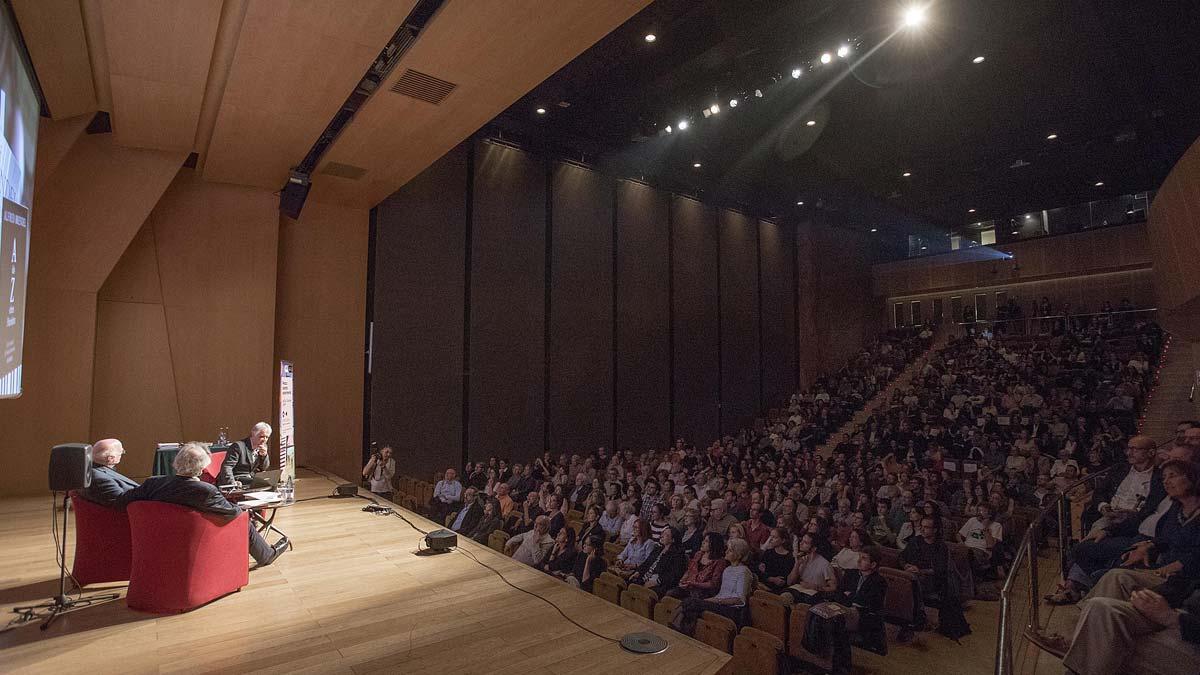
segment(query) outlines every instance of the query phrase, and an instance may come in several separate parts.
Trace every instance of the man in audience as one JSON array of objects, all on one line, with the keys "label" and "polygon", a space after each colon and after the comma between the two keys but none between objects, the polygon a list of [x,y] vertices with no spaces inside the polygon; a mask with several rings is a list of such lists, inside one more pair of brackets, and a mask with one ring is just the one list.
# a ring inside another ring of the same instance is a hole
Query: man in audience
[{"label": "man in audience", "polygon": [[[203,444],[193,442],[183,445],[172,464],[175,475],[148,478],[145,483],[121,495],[116,503],[122,507],[136,501],[159,501],[189,507],[202,512],[214,514],[233,521],[243,510],[227,501],[216,486],[199,480],[199,476],[211,462],[211,456]],[[272,564],[289,546],[288,537],[282,537],[274,546],[268,545],[254,526],[254,522],[251,518],[248,523],[249,553],[260,567]]]},{"label": "man in audience", "polygon": [[947,545],[941,540],[937,521],[929,516],[920,521],[920,536],[912,537],[901,554],[901,560],[904,564],[904,570],[920,576],[920,583],[923,594],[928,601],[940,597],[945,585],[949,555]]},{"label": "man in audience", "polygon": [[444,519],[446,514],[460,501],[463,489],[461,484],[457,479],[457,471],[453,468],[449,468],[445,471],[444,478],[436,483],[430,503],[431,514],[434,520],[439,522]]},{"label": "man in audience", "polygon": [[509,538],[505,545],[505,553],[509,555],[514,559],[527,565],[535,567],[542,561],[554,546],[554,541],[549,534],[549,518],[543,515],[535,519],[532,529]]},{"label": "man in audience", "polygon": [[82,496],[90,501],[107,506],[113,506],[118,498],[126,492],[138,486],[137,482],[130,479],[115,470],[116,465],[120,462],[125,452],[121,441],[114,439],[103,439],[92,445],[91,485],[82,491]]},{"label": "man in audience", "polygon": [[578,510],[582,511],[585,503],[592,490],[592,486],[588,477],[587,473],[580,472],[575,475],[575,486],[568,496],[568,500],[572,508]]},{"label": "man in audience", "polygon": [[705,531],[719,534],[724,537],[728,534],[729,527],[738,521],[733,515],[728,513],[725,499],[713,499],[710,505],[710,514]]},{"label": "man in audience", "polygon": [[272,427],[265,422],[258,422],[252,428],[249,436],[233,443],[228,449],[219,471],[217,481],[218,485],[231,485],[235,484],[248,485],[253,484],[253,474],[267,470],[270,465],[268,443],[272,434]]},{"label": "man in audience", "polygon": [[458,511],[451,523],[450,529],[456,532],[472,532],[482,517],[483,511],[482,501],[477,498],[477,490],[473,487],[466,487],[463,492],[463,499]]},{"label": "man in audience", "polygon": [[505,483],[499,483],[496,487],[496,493],[495,498],[499,505],[500,509],[500,516],[507,519],[515,507],[515,502],[510,495],[510,487]]}]

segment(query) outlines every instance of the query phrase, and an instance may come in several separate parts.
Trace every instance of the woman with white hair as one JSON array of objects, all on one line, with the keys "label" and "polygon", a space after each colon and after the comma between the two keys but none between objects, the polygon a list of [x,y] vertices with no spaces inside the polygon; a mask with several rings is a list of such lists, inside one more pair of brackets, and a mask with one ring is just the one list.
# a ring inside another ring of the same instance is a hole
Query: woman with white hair
[{"label": "woman with white hair", "polygon": [[[182,446],[172,464],[175,475],[151,477],[141,485],[121,495],[117,500],[119,507],[138,501],[157,501],[189,507],[202,512],[223,516],[229,520],[236,518],[242,511],[239,507],[229,502],[214,485],[199,480],[199,476],[211,462],[211,456],[206,446],[197,442],[189,442]],[[288,537],[282,537],[274,546],[268,545],[250,521],[248,526],[249,552],[260,567],[273,563],[289,546]]]}]

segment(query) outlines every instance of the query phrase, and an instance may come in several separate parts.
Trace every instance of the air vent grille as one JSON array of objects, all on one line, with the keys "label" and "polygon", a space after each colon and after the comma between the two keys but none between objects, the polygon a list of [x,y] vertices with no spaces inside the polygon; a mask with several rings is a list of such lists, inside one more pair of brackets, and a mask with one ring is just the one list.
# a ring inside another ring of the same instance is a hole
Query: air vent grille
[{"label": "air vent grille", "polygon": [[363,177],[367,170],[361,167],[331,161],[325,164],[319,172],[320,174],[344,178],[353,180],[357,180]]},{"label": "air vent grille", "polygon": [[403,95],[435,105],[441,104],[454,90],[458,85],[412,69],[407,69],[390,89],[392,92]]}]

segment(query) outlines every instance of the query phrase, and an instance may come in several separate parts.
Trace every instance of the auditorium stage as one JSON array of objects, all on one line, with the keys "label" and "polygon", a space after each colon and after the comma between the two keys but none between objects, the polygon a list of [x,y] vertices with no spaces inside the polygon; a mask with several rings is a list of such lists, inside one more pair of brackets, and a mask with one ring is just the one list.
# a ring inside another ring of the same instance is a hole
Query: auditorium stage
[{"label": "auditorium stage", "polygon": [[[429,557],[413,555],[422,536],[397,517],[364,513],[362,499],[321,499],[280,510],[276,525],[288,534],[296,547],[273,565],[250,573],[250,584],[239,592],[183,615],[159,616],[130,611],[121,600],[65,614],[44,634],[32,623],[0,634],[0,671],[51,673],[252,673],[520,673],[716,673],[729,656],[532,570],[474,542],[459,543],[521,587],[548,598],[589,629],[616,638],[633,631],[649,631],[667,638],[671,646],[664,654],[637,656],[574,626],[543,601],[512,588],[490,571],[459,552]],[[6,624],[13,606],[43,600],[57,593],[58,576],[50,527],[50,496],[0,500],[0,604]],[[297,499],[329,494],[339,481],[302,469],[297,485]],[[409,512],[403,514],[427,531],[436,525]],[[73,551],[73,535],[68,542],[68,561]]]}]

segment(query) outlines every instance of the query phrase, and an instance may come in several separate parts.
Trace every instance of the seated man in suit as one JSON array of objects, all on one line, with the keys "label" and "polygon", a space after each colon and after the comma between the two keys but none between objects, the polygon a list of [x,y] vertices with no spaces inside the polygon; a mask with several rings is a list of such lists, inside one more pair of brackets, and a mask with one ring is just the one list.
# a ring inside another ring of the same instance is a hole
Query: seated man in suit
[{"label": "seated man in suit", "polygon": [[253,474],[267,469],[270,465],[268,443],[272,433],[272,427],[263,421],[254,425],[249,436],[232,444],[229,448],[217,478],[217,484],[222,486],[237,483],[248,485],[253,482]]},{"label": "seated man in suit", "polygon": [[483,500],[478,499],[478,491],[473,487],[466,487],[463,492],[463,500],[460,508],[451,523],[450,527],[453,531],[461,533],[469,533],[473,531],[483,516]]},{"label": "seated man in suit", "polygon": [[107,506],[113,506],[118,498],[126,492],[138,486],[137,482],[116,471],[114,467],[121,461],[124,451],[121,441],[114,439],[103,439],[92,445],[91,485],[82,491],[82,496],[90,501]]},{"label": "seated man in suit", "polygon": [[[152,477],[140,486],[121,495],[117,500],[118,505],[123,506],[136,501],[157,501],[181,505],[203,512],[223,516],[230,520],[242,513],[240,508],[226,500],[216,486],[203,482],[198,478],[211,461],[211,456],[205,446],[192,441],[181,448],[172,465],[176,475]],[[249,552],[260,567],[273,563],[288,547],[289,541],[285,536],[273,546],[269,545],[255,528],[252,519],[248,526]]]}]

